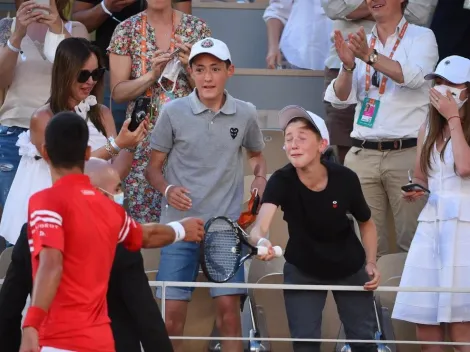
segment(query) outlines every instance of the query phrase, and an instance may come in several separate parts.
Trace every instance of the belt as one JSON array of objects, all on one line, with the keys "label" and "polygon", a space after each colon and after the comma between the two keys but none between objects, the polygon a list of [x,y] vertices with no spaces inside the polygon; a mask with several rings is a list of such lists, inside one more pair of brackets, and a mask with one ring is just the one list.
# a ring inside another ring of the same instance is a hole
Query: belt
[{"label": "belt", "polygon": [[352,145],[355,147],[370,149],[381,151],[394,150],[398,150],[410,148],[417,146],[417,139],[415,138],[404,139],[400,139],[389,141],[371,141],[355,139],[353,137],[352,141]]}]

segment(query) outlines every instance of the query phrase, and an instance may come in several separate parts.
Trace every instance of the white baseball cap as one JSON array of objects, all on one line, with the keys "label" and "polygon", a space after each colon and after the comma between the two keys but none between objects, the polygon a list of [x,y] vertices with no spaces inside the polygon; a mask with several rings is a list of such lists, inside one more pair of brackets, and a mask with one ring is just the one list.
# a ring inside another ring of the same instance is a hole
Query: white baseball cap
[{"label": "white baseball cap", "polygon": [[200,54],[210,54],[214,56],[223,61],[228,61],[232,62],[230,52],[227,46],[223,41],[213,38],[208,37],[201,40],[197,42],[192,46],[188,61],[190,62],[196,56]]},{"label": "white baseball cap", "polygon": [[323,119],[317,115],[299,106],[295,105],[289,105],[282,109],[279,113],[279,122],[281,130],[285,130],[286,127],[291,120],[297,117],[302,117],[307,119],[312,122],[313,125],[317,130],[320,134],[322,138],[326,140],[328,145],[330,144],[329,132],[325,123]]},{"label": "white baseball cap", "polygon": [[461,84],[465,83],[470,82],[470,60],[466,58],[459,56],[453,56],[447,57],[440,61],[434,73],[426,74],[425,79],[430,80],[434,79],[438,77],[446,80],[454,84]]}]

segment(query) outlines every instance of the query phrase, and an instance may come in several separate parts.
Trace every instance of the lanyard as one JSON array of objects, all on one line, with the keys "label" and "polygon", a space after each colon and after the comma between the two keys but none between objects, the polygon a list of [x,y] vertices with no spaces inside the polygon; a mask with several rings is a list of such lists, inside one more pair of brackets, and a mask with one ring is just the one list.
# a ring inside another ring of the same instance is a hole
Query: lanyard
[{"label": "lanyard", "polygon": [[[142,75],[147,74],[147,65],[148,61],[147,56],[147,16],[145,12],[142,13],[141,34],[141,51]],[[174,28],[176,13],[177,12],[173,11],[172,18],[172,27],[169,52],[173,52],[175,48],[175,28]],[[147,98],[152,96],[152,89],[151,87],[147,89],[146,94]]]},{"label": "lanyard", "polygon": [[[394,45],[389,57],[391,60],[393,56],[400,43],[404,36],[408,26],[408,22],[405,22]],[[370,65],[366,65],[366,85],[365,87],[366,93],[367,96],[370,88],[371,80],[370,70],[371,71]],[[387,76],[383,76],[381,80],[379,91],[379,97],[380,97],[384,94],[388,78]],[[376,37],[373,35],[371,39],[371,48],[374,49],[376,42]]]}]

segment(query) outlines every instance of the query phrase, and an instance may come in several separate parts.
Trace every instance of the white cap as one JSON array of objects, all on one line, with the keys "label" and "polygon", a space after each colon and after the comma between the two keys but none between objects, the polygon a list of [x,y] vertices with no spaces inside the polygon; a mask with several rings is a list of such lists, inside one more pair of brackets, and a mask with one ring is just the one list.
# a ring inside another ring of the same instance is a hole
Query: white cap
[{"label": "white cap", "polygon": [[461,84],[465,83],[470,82],[470,60],[466,58],[459,56],[449,56],[442,60],[438,65],[435,72],[426,75],[425,78],[427,80],[431,80],[437,77],[442,78],[454,84]]},{"label": "white cap", "polygon": [[302,117],[307,119],[311,121],[314,126],[320,134],[322,138],[326,140],[328,145],[330,144],[329,132],[325,123],[323,119],[317,115],[299,106],[295,105],[289,105],[282,109],[279,113],[279,119],[280,129],[284,130],[289,122],[296,117]]},{"label": "white cap", "polygon": [[210,54],[214,56],[223,61],[229,60],[231,63],[231,57],[230,52],[227,46],[223,41],[213,38],[206,38],[197,42],[192,46],[188,61],[190,62],[196,56],[200,54]]}]

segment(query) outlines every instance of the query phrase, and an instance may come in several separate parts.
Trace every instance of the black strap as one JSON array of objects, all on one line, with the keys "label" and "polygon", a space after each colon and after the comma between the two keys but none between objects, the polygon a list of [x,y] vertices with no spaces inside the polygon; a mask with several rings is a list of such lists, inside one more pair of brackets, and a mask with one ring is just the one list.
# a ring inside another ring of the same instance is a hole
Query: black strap
[{"label": "black strap", "polygon": [[352,142],[352,146],[361,148],[377,150],[381,151],[392,150],[397,150],[411,148],[417,146],[417,138],[403,139],[399,139],[391,141],[371,141],[355,139],[353,137]]}]

